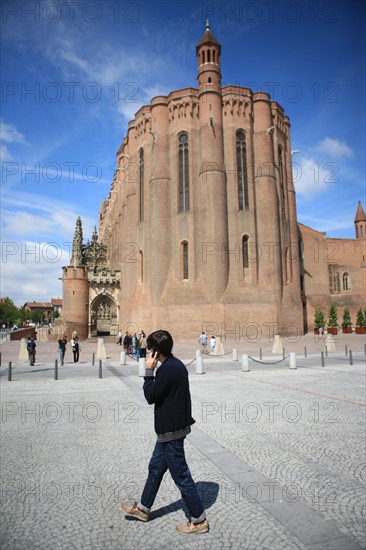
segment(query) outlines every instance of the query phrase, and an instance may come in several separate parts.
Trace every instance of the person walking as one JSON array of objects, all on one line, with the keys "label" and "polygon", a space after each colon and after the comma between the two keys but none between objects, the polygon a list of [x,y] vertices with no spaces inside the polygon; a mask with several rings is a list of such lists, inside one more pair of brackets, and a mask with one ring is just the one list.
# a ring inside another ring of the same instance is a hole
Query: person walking
[{"label": "person walking", "polygon": [[[173,340],[169,332],[162,329],[154,332],[147,337],[147,347],[151,352],[146,364],[146,372],[143,389],[146,400],[150,404],[154,404],[154,423],[157,440],[149,463],[147,479],[139,503],[121,503],[121,509],[127,517],[131,517],[144,522],[150,520],[150,511],[155,499],[164,475],[168,469],[174,481],[181,493],[182,498],[190,514],[190,520],[186,523],[175,526],[177,531],[184,534],[194,534],[205,533],[209,531],[209,526],[201,499],[186,462],[184,450],[184,440],[191,430],[191,426],[195,421],[191,415],[191,399],[189,387],[188,372],[184,364],[172,354]],[[160,365],[154,376],[154,370],[157,366],[160,361]]]},{"label": "person walking", "polygon": [[79,341],[77,335],[71,342],[72,350],[73,352],[74,362],[78,362],[79,360],[80,346]]},{"label": "person walking", "polygon": [[64,356],[65,358],[67,340],[64,334],[62,337],[63,338],[60,338],[58,342],[59,348],[60,357],[60,361],[61,367],[64,363]]},{"label": "person walking", "polygon": [[140,357],[142,358],[146,358],[146,351],[147,343],[145,334],[142,330],[139,341]]},{"label": "person walking", "polygon": [[34,366],[35,362],[36,352],[36,344],[33,337],[32,339],[29,339],[27,345],[27,349],[28,353],[29,361],[30,366]]},{"label": "person walking", "polygon": [[198,336],[198,341],[199,341],[201,345],[201,349],[202,353],[207,353],[207,346],[208,338],[204,331],[203,331],[199,337]]},{"label": "person walking", "polygon": [[127,354],[128,353],[130,352],[131,338],[128,332],[126,330],[123,340],[123,344],[124,350]]}]

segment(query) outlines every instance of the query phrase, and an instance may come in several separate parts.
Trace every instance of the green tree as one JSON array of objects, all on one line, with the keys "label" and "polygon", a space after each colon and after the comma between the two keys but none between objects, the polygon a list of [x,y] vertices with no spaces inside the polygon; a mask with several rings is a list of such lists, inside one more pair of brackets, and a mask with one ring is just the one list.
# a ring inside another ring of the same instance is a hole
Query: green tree
[{"label": "green tree", "polygon": [[31,311],[30,316],[31,319],[34,323],[38,323],[37,324],[42,322],[44,315],[42,311],[38,311],[36,310],[32,312]]},{"label": "green tree", "polygon": [[335,328],[339,325],[338,324],[337,308],[336,305],[334,303],[331,303],[329,309],[328,326],[334,328]]},{"label": "green tree", "polygon": [[349,308],[347,307],[345,307],[343,312],[343,316],[342,327],[348,327],[352,326],[352,323]]},{"label": "green tree", "polygon": [[324,328],[325,326],[325,321],[323,312],[320,310],[316,309],[315,311],[314,322],[314,327],[317,328]]},{"label": "green tree", "polygon": [[366,321],[365,316],[363,312],[361,307],[360,307],[357,312],[356,321],[356,326],[362,327],[366,326]]},{"label": "green tree", "polygon": [[8,328],[18,321],[19,315],[19,309],[9,297],[6,297],[2,303],[0,303],[0,321],[1,325],[6,324]]}]

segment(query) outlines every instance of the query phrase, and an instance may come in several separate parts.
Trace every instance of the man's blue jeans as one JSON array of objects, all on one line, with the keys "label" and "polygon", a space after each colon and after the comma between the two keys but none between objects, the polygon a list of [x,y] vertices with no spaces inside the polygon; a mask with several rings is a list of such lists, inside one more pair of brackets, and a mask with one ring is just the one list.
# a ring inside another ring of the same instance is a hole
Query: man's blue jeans
[{"label": "man's blue jeans", "polygon": [[60,361],[61,367],[64,363],[65,350],[64,349],[60,349]]},{"label": "man's blue jeans", "polygon": [[141,498],[138,507],[145,512],[149,513],[154,501],[165,473],[168,469],[175,483],[179,489],[182,497],[190,514],[192,522],[197,523],[203,521],[206,517],[201,500],[185,459],[184,446],[184,438],[163,443],[157,441],[149,465],[149,472]]}]

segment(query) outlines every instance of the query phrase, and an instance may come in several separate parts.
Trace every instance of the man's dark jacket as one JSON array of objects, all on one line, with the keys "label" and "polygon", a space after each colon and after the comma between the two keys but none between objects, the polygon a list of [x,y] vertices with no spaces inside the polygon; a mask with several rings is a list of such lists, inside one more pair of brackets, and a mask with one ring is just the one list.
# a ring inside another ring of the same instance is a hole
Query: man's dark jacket
[{"label": "man's dark jacket", "polygon": [[156,376],[146,376],[143,388],[145,397],[149,404],[155,404],[154,412],[155,424],[155,432],[158,434],[164,434],[181,430],[191,425],[196,421],[192,418],[191,411],[191,400],[189,387],[188,372],[184,364],[178,359],[171,355],[160,365],[156,372]]}]

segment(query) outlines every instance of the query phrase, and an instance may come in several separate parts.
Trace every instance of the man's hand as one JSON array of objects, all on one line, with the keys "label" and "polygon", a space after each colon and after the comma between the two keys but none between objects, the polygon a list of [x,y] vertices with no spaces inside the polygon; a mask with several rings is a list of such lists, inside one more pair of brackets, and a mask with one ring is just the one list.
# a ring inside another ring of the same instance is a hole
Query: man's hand
[{"label": "man's hand", "polygon": [[156,367],[158,362],[158,353],[153,351],[151,351],[149,356],[146,362],[146,373],[151,375]]}]

